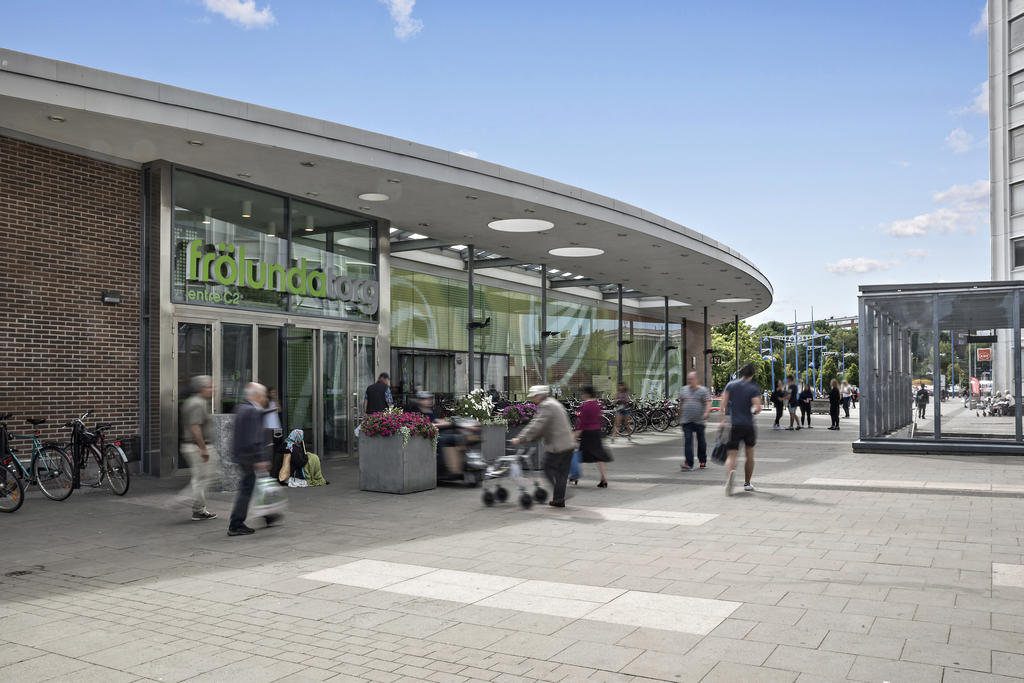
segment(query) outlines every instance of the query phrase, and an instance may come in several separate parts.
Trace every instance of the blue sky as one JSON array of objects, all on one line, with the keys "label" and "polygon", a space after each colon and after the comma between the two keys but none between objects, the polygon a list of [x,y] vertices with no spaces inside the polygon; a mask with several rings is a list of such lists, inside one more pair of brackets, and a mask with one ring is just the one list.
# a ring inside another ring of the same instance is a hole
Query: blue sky
[{"label": "blue sky", "polygon": [[690,0],[481,2],[477,0],[141,0],[137,2],[38,0],[5,5],[0,46],[301,113],[446,148],[590,189],[643,207],[723,241],[751,258],[774,283],[776,304],[753,320],[803,318],[855,314],[858,283],[989,279],[987,102],[981,90],[987,74],[986,34],[978,26],[985,0],[863,0],[855,3],[802,0],[737,0],[709,3]]}]

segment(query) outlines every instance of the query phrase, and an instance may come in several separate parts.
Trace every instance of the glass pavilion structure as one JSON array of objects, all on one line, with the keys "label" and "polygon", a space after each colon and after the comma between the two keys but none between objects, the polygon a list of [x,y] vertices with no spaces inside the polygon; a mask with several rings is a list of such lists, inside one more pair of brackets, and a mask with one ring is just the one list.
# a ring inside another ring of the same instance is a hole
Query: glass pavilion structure
[{"label": "glass pavilion structure", "polygon": [[[860,440],[853,445],[857,451],[950,453],[1001,453],[1024,454],[1021,402],[1021,307],[1024,302],[1024,282],[992,282],[861,286],[859,301],[860,394]],[[1004,374],[1013,378],[1009,386],[996,386],[992,380]],[[929,395],[923,411],[919,408],[923,389]],[[1005,357],[1011,368],[995,367]]]}]

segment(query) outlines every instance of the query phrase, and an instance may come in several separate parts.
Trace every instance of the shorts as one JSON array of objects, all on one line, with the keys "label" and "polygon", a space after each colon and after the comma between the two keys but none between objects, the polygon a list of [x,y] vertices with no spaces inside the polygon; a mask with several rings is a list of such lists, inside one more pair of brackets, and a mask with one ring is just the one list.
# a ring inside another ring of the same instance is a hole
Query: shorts
[{"label": "shorts", "polygon": [[626,408],[620,408],[615,411],[615,415],[629,416],[630,412],[630,410]]},{"label": "shorts", "polygon": [[748,447],[754,447],[756,444],[756,431],[753,425],[737,424],[733,424],[731,428],[728,441],[726,447],[728,451],[738,450],[741,442]]},{"label": "shorts", "polygon": [[797,413],[798,406],[795,404],[789,404],[788,407],[789,414],[796,415]]}]

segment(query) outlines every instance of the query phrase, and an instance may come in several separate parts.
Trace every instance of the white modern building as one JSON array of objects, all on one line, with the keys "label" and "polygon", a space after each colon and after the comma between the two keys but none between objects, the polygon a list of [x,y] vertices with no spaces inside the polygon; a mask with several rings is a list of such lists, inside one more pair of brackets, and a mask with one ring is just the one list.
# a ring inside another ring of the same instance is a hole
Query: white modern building
[{"label": "white modern building", "polygon": [[[989,38],[989,82],[991,221],[991,277],[993,281],[1024,280],[1024,0],[988,0]],[[1010,389],[1013,373],[1008,331],[998,331],[1000,341],[993,345],[992,379],[994,388]]]}]

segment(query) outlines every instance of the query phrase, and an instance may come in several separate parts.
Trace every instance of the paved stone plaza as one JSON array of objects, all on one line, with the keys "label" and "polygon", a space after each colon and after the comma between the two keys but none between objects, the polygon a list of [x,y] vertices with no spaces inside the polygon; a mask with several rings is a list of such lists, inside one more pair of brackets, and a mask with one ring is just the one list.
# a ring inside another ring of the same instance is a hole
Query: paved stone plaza
[{"label": "paved stone plaza", "polygon": [[983,457],[913,457],[852,454],[855,418],[833,433],[820,416],[814,431],[774,432],[762,417],[756,492],[724,497],[721,467],[680,474],[678,434],[644,435],[615,449],[608,490],[597,489],[592,465],[565,509],[481,506],[479,491],[448,487],[403,497],[358,492],[353,464],[327,464],[328,488],[291,490],[287,524],[238,539],[225,536],[230,494],[215,494],[210,507],[222,516],[211,522],[193,522],[172,496],[185,482],[137,479],[124,499],[88,489],[59,504],[31,492],[20,512],[0,518],[0,681],[436,681],[944,681],[1003,681],[1024,677],[1024,460]]}]

